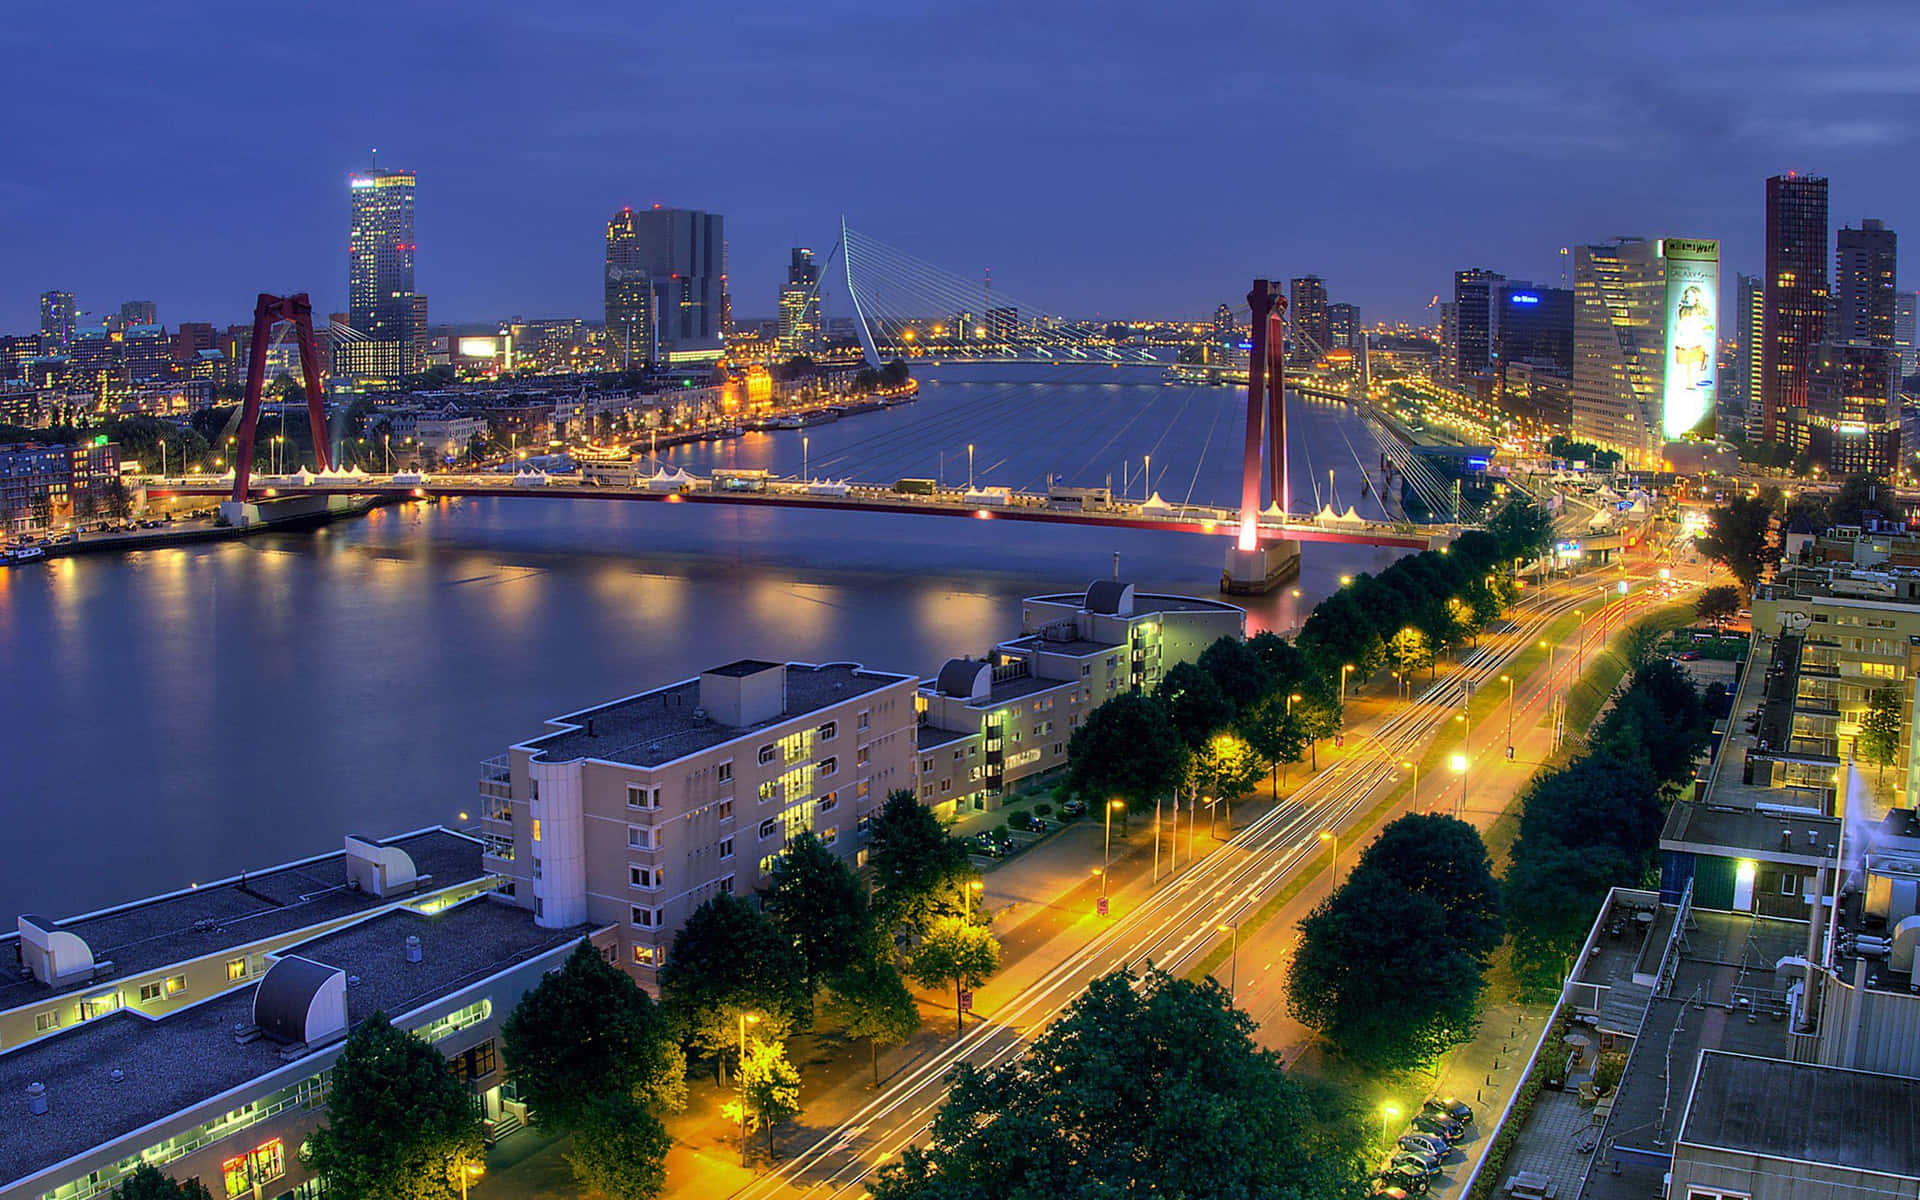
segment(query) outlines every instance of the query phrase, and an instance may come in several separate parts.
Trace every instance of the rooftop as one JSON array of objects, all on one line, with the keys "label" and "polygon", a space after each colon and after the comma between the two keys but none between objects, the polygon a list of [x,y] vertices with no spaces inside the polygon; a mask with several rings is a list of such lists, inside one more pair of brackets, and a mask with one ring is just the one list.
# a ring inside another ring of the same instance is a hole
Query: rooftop
[{"label": "rooftop", "polygon": [[[112,979],[127,979],[162,967],[395,903],[393,897],[381,898],[348,888],[344,850],[60,921],[57,928],[86,940],[96,963],[112,962]],[[379,844],[400,847],[413,859],[424,890],[436,890],[485,877],[478,841],[440,827],[385,840]],[[19,1007],[60,995],[99,987],[102,981],[83,977],[55,988],[26,975],[10,973],[0,980],[0,1009]],[[0,936],[0,959],[11,960],[20,938],[17,932]]]},{"label": "rooftop", "polygon": [[[155,1020],[125,1009],[0,1054],[0,1183],[10,1183],[286,1067],[279,1044],[264,1038],[245,1044],[235,1042],[233,1027],[250,1024],[255,983]],[[347,988],[349,1020],[357,1023],[376,1010],[399,1016],[584,935],[584,928],[558,932],[534,926],[532,912],[481,896],[429,917],[403,909],[382,914],[287,951],[342,969],[361,981]],[[44,1082],[51,1110],[44,1116],[30,1115],[27,1086]],[[410,933],[422,939],[422,962],[404,961],[404,940]],[[109,1071],[123,1071],[123,1081],[111,1081]]]},{"label": "rooftop", "polygon": [[[1149,617],[1156,613],[1175,612],[1215,612],[1232,613],[1245,611],[1236,606],[1220,601],[1197,597],[1166,594],[1136,592],[1132,616],[1136,619]],[[1082,592],[1042,595],[1027,597],[1028,602],[1072,605],[1077,608],[1084,605],[1088,593]]]},{"label": "rooftop", "polygon": [[1702,1055],[1680,1140],[1691,1145],[1841,1167],[1920,1180],[1920,1144],[1912,1135],[1920,1125],[1920,1080],[1710,1050]]},{"label": "rooftop", "polygon": [[1088,657],[1123,649],[1125,644],[1077,638],[1060,640],[1036,634],[1023,636],[1001,643],[1002,648],[1015,650],[1034,651],[1077,657]]},{"label": "rooftop", "polygon": [[[1678,802],[1670,810],[1661,837],[1662,848],[1685,848],[1744,856],[1775,863],[1815,867],[1835,862],[1841,825],[1839,818],[1796,812],[1768,812],[1730,805]],[[1791,794],[1775,790],[1782,800],[1792,800]]]},{"label": "rooftop", "polygon": [[[902,682],[917,682],[912,676],[866,670],[853,663],[810,664],[786,663],[784,710],[776,719],[736,729],[714,720],[700,706],[700,682],[695,678],[548,721],[559,730],[522,744],[548,762],[585,758],[621,762],[646,767],[656,766],[731,741],[754,731],[804,717],[832,705]],[[774,665],[743,660],[708,674],[750,675]]]}]

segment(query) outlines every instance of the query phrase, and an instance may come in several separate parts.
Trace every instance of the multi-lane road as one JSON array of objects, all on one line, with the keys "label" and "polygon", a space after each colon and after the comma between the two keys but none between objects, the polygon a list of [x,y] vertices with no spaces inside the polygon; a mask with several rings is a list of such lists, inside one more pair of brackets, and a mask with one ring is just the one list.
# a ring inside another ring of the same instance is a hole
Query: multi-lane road
[{"label": "multi-lane road", "polygon": [[[1600,589],[1626,578],[1633,586],[1610,600],[1613,622],[1659,600],[1658,577],[1650,567],[1637,573],[1591,572],[1533,590],[1484,643],[1413,699],[1347,734],[1356,744],[1338,766],[1315,777],[1285,801],[1235,833],[1224,846],[1154,884],[1142,883],[1114,895],[1109,918],[1083,920],[1022,960],[977,994],[980,1021],[949,1047],[903,1073],[851,1117],[735,1194],[749,1200],[799,1192],[823,1197],[860,1196],[876,1169],[921,1137],[945,1096],[947,1074],[962,1060],[984,1067],[1014,1057],[1100,974],[1151,963],[1180,974],[1231,935],[1222,931],[1256,910],[1319,850],[1322,830],[1339,835],[1356,816],[1374,808],[1402,781],[1401,761],[1417,755],[1459,713],[1463,685],[1490,685],[1562,615],[1580,609],[1593,618]],[[1563,653],[1551,678],[1545,668],[1517,684],[1516,705],[1535,713],[1568,681],[1573,655]],[[1505,762],[1505,739],[1495,736],[1476,744],[1466,768],[1470,774],[1489,755]]]}]

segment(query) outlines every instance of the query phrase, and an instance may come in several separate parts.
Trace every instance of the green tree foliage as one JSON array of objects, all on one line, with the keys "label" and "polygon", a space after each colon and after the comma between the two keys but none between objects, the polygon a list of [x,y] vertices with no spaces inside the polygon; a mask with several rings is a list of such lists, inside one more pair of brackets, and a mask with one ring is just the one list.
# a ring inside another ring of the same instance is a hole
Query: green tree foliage
[{"label": "green tree foliage", "polygon": [[1433,672],[1436,662],[1432,641],[1422,629],[1409,625],[1393,635],[1389,642],[1394,668],[1409,677],[1422,668]]},{"label": "green tree foliage", "polygon": [[628,975],[608,963],[590,942],[581,942],[561,970],[549,974],[523,996],[502,1027],[503,1049],[509,1072],[537,1125],[579,1129],[592,1106],[609,1097],[644,1103],[659,1112],[677,1112],[685,1103],[685,1057],[650,997]]},{"label": "green tree foliage", "polygon": [[212,1200],[208,1190],[195,1179],[176,1181],[149,1164],[143,1163],[112,1190],[113,1200]]},{"label": "green tree foliage", "polygon": [[1695,613],[1700,619],[1712,622],[1717,627],[1735,616],[1740,608],[1742,599],[1740,591],[1732,585],[1716,585],[1704,589],[1695,600]]},{"label": "green tree foliage", "polygon": [[774,863],[765,897],[765,908],[775,927],[792,943],[804,966],[808,995],[812,995],[821,979],[850,965],[872,942],[873,923],[864,886],[845,861],[836,855],[809,830],[793,836]]},{"label": "green tree foliage", "polygon": [[614,1200],[653,1200],[664,1192],[666,1180],[665,1159],[673,1141],[651,1110],[627,1097],[605,1094],[582,1106],[573,1143],[565,1155],[576,1179],[583,1188]]},{"label": "green tree foliage", "polygon": [[1185,778],[1187,747],[1163,706],[1152,696],[1129,692],[1118,694],[1096,707],[1073,733],[1069,745],[1069,782],[1074,791],[1096,805],[1114,797],[1122,799],[1130,810],[1135,806],[1150,806],[1153,797],[1170,793]]},{"label": "green tree foliage", "polygon": [[1196,660],[1199,668],[1212,678],[1220,693],[1235,710],[1257,703],[1275,689],[1276,681],[1261,653],[1255,650],[1250,643],[1231,636],[1222,636],[1207,647]]},{"label": "green tree foliage", "polygon": [[676,938],[672,954],[659,974],[662,1004],[684,1040],[715,1063],[717,1077],[723,1078],[725,1056],[736,1050],[738,1019],[743,1012],[759,1016],[761,1034],[777,1037],[808,1019],[812,1005],[804,980],[804,966],[789,940],[749,903],[729,894],[720,894],[695,909]]},{"label": "green tree foliage", "polygon": [[480,1116],[464,1084],[452,1075],[443,1056],[420,1038],[394,1028],[383,1013],[375,1012],[353,1030],[334,1069],[325,1124],[310,1136],[308,1160],[328,1193],[368,1200],[452,1200],[468,1167],[482,1162],[483,1144]]},{"label": "green tree foliage", "polygon": [[1306,1197],[1359,1195],[1368,1127],[1349,1102],[1288,1073],[1275,1054],[1254,1045],[1253,1024],[1210,979],[1191,983],[1155,969],[1140,980],[1121,972],[1098,978],[1020,1059],[983,1069],[961,1065],[925,1147],[911,1147],[882,1172],[872,1191],[877,1200],[1003,1200],[1007,1198],[1146,1200],[1153,1197]]},{"label": "green tree foliage", "polygon": [[1553,521],[1551,515],[1538,505],[1528,501],[1517,500],[1504,507],[1487,521],[1487,531],[1496,540],[1499,559],[1509,563],[1516,559],[1532,560],[1544,556],[1552,547],[1554,540]]},{"label": "green tree foliage", "polygon": [[964,1027],[964,1011],[961,1007],[960,992],[985,982],[999,967],[999,943],[987,929],[958,917],[947,917],[936,922],[909,957],[907,974],[923,986],[931,988],[953,984],[956,998],[956,1038]]},{"label": "green tree foliage", "polygon": [[1233,729],[1258,757],[1270,764],[1276,790],[1278,786],[1278,774],[1282,764],[1298,762],[1304,757],[1309,740],[1300,714],[1288,714],[1285,695],[1274,693],[1253,706],[1240,710]]},{"label": "green tree foliage", "polygon": [[880,1045],[901,1044],[922,1026],[918,1007],[892,961],[888,957],[868,956],[852,964],[829,979],[826,1007],[830,1017],[839,1022],[848,1036],[869,1039],[874,1084],[879,1085],[877,1051]]},{"label": "green tree foliage", "polygon": [[784,1043],[775,1039],[754,1039],[749,1041],[746,1057],[741,1068],[742,1090],[750,1116],[756,1125],[765,1131],[769,1157],[774,1149],[772,1131],[774,1126],[800,1113],[800,1075],[787,1058]]},{"label": "green tree foliage", "polygon": [[885,387],[896,388],[905,385],[910,379],[910,370],[904,361],[897,357],[880,369],[881,382]]},{"label": "green tree foliage", "polygon": [[1234,708],[1212,676],[1200,664],[1182,661],[1168,670],[1155,689],[1154,698],[1158,700],[1181,739],[1190,750],[1197,748],[1232,719]]},{"label": "green tree foliage", "polygon": [[1825,525],[1863,525],[1868,515],[1884,515],[1888,509],[1899,509],[1898,502],[1883,482],[1868,474],[1857,473],[1846,477],[1825,508]]},{"label": "green tree foliage", "polygon": [[869,826],[868,867],[873,887],[872,906],[876,917],[888,931],[903,927],[913,934],[922,931],[934,919],[959,908],[959,891],[974,875],[964,843],[950,836],[931,811],[921,804],[910,790],[895,790],[888,795],[882,809]]},{"label": "green tree foliage", "polygon": [[1708,532],[1696,540],[1700,550],[1710,558],[1724,565],[1735,577],[1744,594],[1750,594],[1765,570],[1779,559],[1779,550],[1772,538],[1773,507],[1765,500],[1751,497],[1736,497],[1710,514]]},{"label": "green tree foliage", "polygon": [[1481,835],[1472,825],[1449,816],[1434,814],[1410,814],[1388,824],[1362,854],[1358,866],[1376,868],[1406,888],[1436,901],[1446,918],[1448,934],[1455,944],[1483,963],[1504,938],[1500,889]]},{"label": "green tree foliage", "polygon": [[1884,768],[1898,760],[1902,746],[1901,735],[1903,703],[1900,689],[1894,686],[1882,686],[1869,692],[1867,707],[1861,719],[1858,746],[1860,755],[1879,768],[1880,777],[1884,778]]}]

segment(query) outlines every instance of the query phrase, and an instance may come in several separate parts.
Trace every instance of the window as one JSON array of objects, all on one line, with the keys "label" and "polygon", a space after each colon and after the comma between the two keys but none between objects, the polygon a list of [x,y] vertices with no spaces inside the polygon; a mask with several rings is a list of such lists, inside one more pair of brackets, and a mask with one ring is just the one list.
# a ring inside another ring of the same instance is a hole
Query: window
[{"label": "window", "polygon": [[922,799],[930,799],[934,793],[934,785],[929,783],[922,786],[921,793]]},{"label": "window", "polygon": [[226,977],[228,981],[236,981],[244,979],[247,974],[247,961],[244,957],[227,961],[226,966]]},{"label": "window", "polygon": [[531,819],[531,840],[536,843],[542,841],[542,830],[541,821],[538,817]]},{"label": "window", "polygon": [[631,922],[635,927],[650,928],[656,924],[656,913],[652,908],[641,906],[631,906]]},{"label": "window", "polygon": [[183,994],[187,991],[187,977],[183,974],[168,977],[165,981],[165,991],[168,996],[173,996]]},{"label": "window", "polygon": [[951,792],[952,788],[952,781],[950,777],[941,781],[939,790],[943,794]]},{"label": "window", "polygon": [[654,830],[644,827],[628,826],[628,842],[629,848],[650,849],[654,847]]},{"label": "window", "polygon": [[869,729],[870,725],[870,710],[862,710],[857,715],[857,729],[863,731]]},{"label": "window", "polygon": [[773,800],[777,793],[777,785],[773,780],[764,781],[758,786],[757,793],[760,802]]},{"label": "window", "polygon": [[451,1056],[448,1067],[455,1078],[470,1082],[480,1079],[494,1072],[498,1065],[494,1039],[488,1039],[478,1045]]},{"label": "window", "polygon": [[139,994],[140,1003],[150,1003],[159,1000],[162,995],[163,984],[157,982],[140,985]]},{"label": "window", "polygon": [[964,761],[966,751],[963,747],[962,749],[956,749],[953,753],[953,758],[955,762],[959,762]]},{"label": "window", "polygon": [[931,756],[923,759],[922,764],[922,771],[931,772],[934,767],[934,760]]},{"label": "window", "polygon": [[832,740],[837,734],[837,722],[830,721],[821,725],[815,733],[816,740]]},{"label": "window", "polygon": [[837,771],[837,758],[829,757],[820,760],[816,769],[816,775],[821,776],[831,775]]},{"label": "window", "polygon": [[827,792],[816,799],[816,811],[822,813],[832,811],[837,805],[837,792]]},{"label": "window", "polygon": [[630,808],[650,810],[658,807],[659,797],[659,789],[640,785],[628,784],[627,789],[627,804]]},{"label": "window", "polygon": [[725,821],[733,819],[733,802],[729,800],[719,802],[716,806],[716,816],[718,820]]},{"label": "window", "polygon": [[761,841],[773,836],[777,826],[777,821],[771,817],[761,822],[758,829],[758,836]]},{"label": "window", "polygon": [[82,1000],[79,1005],[79,1018],[83,1021],[91,1020],[98,1016],[117,1010],[122,1007],[120,992],[114,992],[101,996]]},{"label": "window", "polygon": [[871,758],[870,746],[862,746],[856,749],[856,766],[866,766],[870,764]]},{"label": "window", "polygon": [[732,875],[728,875],[721,878],[718,884],[720,892],[727,894],[733,894],[735,877]]},{"label": "window", "polygon": [[772,763],[777,755],[775,745],[769,744],[758,748],[758,764],[765,765]]},{"label": "window", "polygon": [[719,858],[723,860],[732,858],[734,851],[734,839],[730,837],[720,840],[718,845],[719,853]]},{"label": "window", "polygon": [[731,759],[719,763],[716,769],[716,778],[718,782],[724,783],[731,782],[733,778],[733,764]]},{"label": "window", "polygon": [[858,831],[864,833],[869,830],[875,814],[869,812],[861,814],[857,817],[856,827]]},{"label": "window", "polygon": [[36,1015],[35,1022],[37,1032],[47,1032],[59,1028],[60,1024],[59,1010],[50,1010]]},{"label": "window", "polygon": [[632,958],[635,965],[651,967],[657,965],[657,953],[655,948],[649,946],[636,945],[632,946]]},{"label": "window", "polygon": [[1799,893],[1799,879],[1797,875],[1783,873],[1780,877],[1780,891],[1783,896],[1792,896]]},{"label": "window", "polygon": [[822,843],[827,846],[833,846],[837,840],[838,832],[837,827],[829,827],[819,834]]},{"label": "window", "polygon": [[870,793],[871,786],[870,781],[863,779],[856,783],[855,793],[857,798],[866,798]]},{"label": "window", "polygon": [[630,886],[645,889],[655,889],[663,885],[664,872],[658,869],[639,865],[629,865]]}]

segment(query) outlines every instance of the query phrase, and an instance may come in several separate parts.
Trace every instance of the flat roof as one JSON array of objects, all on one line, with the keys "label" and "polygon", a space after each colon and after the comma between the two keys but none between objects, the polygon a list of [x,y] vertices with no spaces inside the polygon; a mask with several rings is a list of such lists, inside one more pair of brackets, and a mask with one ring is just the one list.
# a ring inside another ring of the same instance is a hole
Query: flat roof
[{"label": "flat roof", "polygon": [[[1764,812],[1752,808],[1683,801],[1672,806],[1660,837],[1662,849],[1717,850],[1770,862],[1803,866],[1816,866],[1836,861],[1841,823],[1837,818],[1801,812]],[[1783,799],[1791,799],[1791,793],[1779,792]]]},{"label": "flat roof", "polygon": [[[77,980],[55,988],[12,972],[0,979],[0,1010],[13,1009],[67,994],[118,986],[118,982],[169,965],[396,903],[396,897],[378,897],[348,889],[343,850],[57,922],[59,930],[76,934],[86,940],[96,963],[113,962],[111,978]],[[485,878],[478,840],[438,827],[380,841],[379,845],[400,847],[411,857],[426,891]],[[19,942],[17,931],[0,937],[0,955]]]},{"label": "flat roof", "polygon": [[1037,634],[1023,636],[1001,643],[1001,648],[1025,651],[1035,651],[1059,654],[1072,657],[1090,657],[1123,649],[1124,643],[1110,642],[1077,638],[1068,640],[1050,639]]},{"label": "flat roof", "polygon": [[1693,1146],[1829,1165],[1909,1179],[1920,1179],[1920,1143],[1913,1135],[1920,1126],[1920,1080],[1833,1067],[1709,1050],[1702,1054],[1679,1140]]},{"label": "flat roof", "polygon": [[919,725],[917,733],[917,749],[923,751],[967,740],[980,735],[978,731],[957,731],[940,729],[931,725]]},{"label": "flat roof", "polygon": [[[903,682],[917,685],[918,677],[867,670],[854,663],[807,664],[786,663],[785,706],[778,718],[748,726],[732,727],[717,722],[701,708],[699,679],[688,680],[550,720],[557,731],[520,744],[550,762],[589,758],[652,767],[728,742],[774,725],[804,717],[832,705]],[[733,672],[755,660],[743,660],[718,672]],[[589,717],[595,726],[593,736],[585,732]],[[739,672],[749,675],[764,667]]]},{"label": "flat roof", "polygon": [[[0,1183],[10,1183],[111,1142],[243,1085],[305,1060],[282,1060],[280,1044],[264,1038],[243,1045],[234,1042],[233,1027],[251,1023],[255,983],[153,1020],[127,1008],[0,1053]],[[429,917],[404,909],[386,912],[285,951],[340,968],[361,981],[347,988],[349,1022],[358,1023],[377,1010],[398,1016],[583,936],[588,927],[552,931],[535,926],[531,912],[489,897],[478,897]],[[26,1088],[33,1082],[45,1083],[50,1110],[45,1116],[30,1115]],[[404,962],[404,942],[409,933],[422,939],[422,962]],[[112,1082],[109,1071],[123,1071],[123,1081]]]},{"label": "flat roof", "polygon": [[[1144,592],[1135,590],[1133,619],[1139,619],[1166,612],[1215,612],[1244,614],[1245,610],[1238,606],[1215,600],[1199,597]],[[1070,604],[1078,608],[1084,606],[1086,594],[1084,590],[1078,592],[1025,597],[1023,602],[1062,604]]]}]

